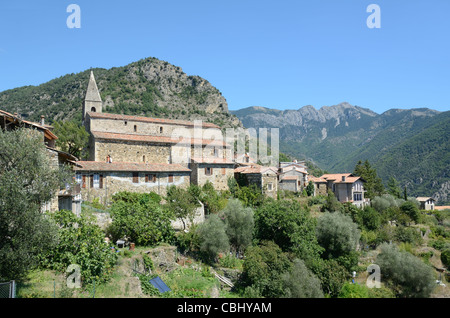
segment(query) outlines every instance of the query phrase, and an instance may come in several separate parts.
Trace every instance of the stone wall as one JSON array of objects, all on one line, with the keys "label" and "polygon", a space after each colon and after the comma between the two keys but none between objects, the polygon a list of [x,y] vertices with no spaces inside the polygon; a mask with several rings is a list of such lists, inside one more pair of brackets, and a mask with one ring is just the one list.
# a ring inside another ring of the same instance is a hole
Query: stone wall
[{"label": "stone wall", "polygon": [[[85,188],[81,188],[82,199],[86,201],[91,201],[95,198],[99,198],[100,203],[105,205],[109,204],[113,195],[118,192],[125,191],[146,193],[150,192],[154,192],[162,196],[167,195],[167,187],[173,185],[178,187],[187,188],[190,183],[190,179],[189,172],[157,173],[155,182],[145,182],[145,174],[152,174],[141,172],[139,174],[139,183],[133,183],[133,176],[132,172],[102,172],[98,174],[103,175],[103,183],[102,188],[92,188],[90,180],[93,174],[86,174],[86,179]],[[173,176],[173,182],[169,182],[169,174]]]},{"label": "stone wall", "polygon": [[[216,190],[228,190],[228,178],[234,177],[234,164],[220,164],[192,163],[191,165],[192,175],[192,183],[202,187],[207,181],[211,182]],[[206,175],[206,174],[205,168],[212,168],[212,175]]]},{"label": "stone wall", "polygon": [[327,184],[325,183],[314,183],[315,189],[315,195],[327,195]]},{"label": "stone wall", "polygon": [[171,163],[171,144],[159,144],[143,143],[131,141],[100,140],[96,140],[95,143],[94,158],[90,160],[105,162],[109,154],[114,162],[135,162],[140,163],[144,162],[151,163]]},{"label": "stone wall", "polygon": [[[276,174],[272,174],[266,175],[263,174],[261,178],[262,180],[262,186],[264,194],[275,199],[277,198],[278,186],[278,179]],[[269,184],[272,184],[272,190],[269,189]]]}]

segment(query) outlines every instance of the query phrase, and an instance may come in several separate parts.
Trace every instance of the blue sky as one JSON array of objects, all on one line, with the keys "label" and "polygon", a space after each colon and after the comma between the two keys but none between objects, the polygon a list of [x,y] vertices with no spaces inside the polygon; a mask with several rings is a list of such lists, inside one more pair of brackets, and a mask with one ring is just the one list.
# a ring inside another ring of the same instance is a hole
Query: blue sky
[{"label": "blue sky", "polygon": [[[419,1],[389,0],[308,0],[282,1],[227,0],[103,1],[60,0],[26,1],[18,0],[0,2],[0,91],[26,85],[37,85],[69,73],[77,73],[92,67],[108,68],[125,65],[146,57],[155,57],[181,67],[189,75],[199,75],[219,89],[227,100],[230,110],[256,105],[280,109],[297,109],[305,105],[317,107],[334,105],[344,101],[382,113],[391,108],[413,108],[426,107],[442,111],[450,110],[450,0]],[[66,8],[73,3],[81,7],[81,29],[69,29],[66,24],[67,16]],[[367,28],[367,5],[378,4],[381,10],[381,29]]]}]

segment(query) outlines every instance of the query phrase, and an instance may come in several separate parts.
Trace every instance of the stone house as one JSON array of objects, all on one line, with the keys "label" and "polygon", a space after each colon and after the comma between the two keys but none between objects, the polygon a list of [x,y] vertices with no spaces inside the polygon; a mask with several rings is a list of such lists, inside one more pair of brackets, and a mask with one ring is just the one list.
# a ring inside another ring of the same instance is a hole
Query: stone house
[{"label": "stone house", "polygon": [[308,174],[305,167],[293,163],[293,164],[284,165],[280,166],[279,171],[279,186],[280,190],[290,191],[297,192],[301,192],[307,184],[308,180]]},{"label": "stone house", "polygon": [[[8,131],[23,127],[29,129],[42,136],[42,141],[45,145],[50,165],[53,169],[59,169],[60,166],[65,165],[72,165],[72,162],[78,159],[70,154],[56,149],[56,140],[59,138],[52,132],[53,127],[49,125],[45,124],[45,120],[44,116],[41,116],[41,121],[38,123],[22,119],[18,114],[11,114],[0,109],[0,129]],[[49,202],[43,203],[41,209],[43,212],[48,211],[52,212],[64,209],[70,210],[76,213],[81,212],[81,202],[80,189],[77,187],[66,183],[66,186],[58,191]]]},{"label": "stone house", "polygon": [[167,195],[167,188],[172,185],[179,187],[187,188],[190,183],[190,176],[191,170],[178,164],[156,163],[134,163],[112,162],[76,161],[74,167],[76,183],[80,186],[82,198],[84,200],[91,201],[95,198],[99,198],[101,203],[106,205],[110,203],[113,195],[118,192],[122,191],[143,192],[141,193],[154,192],[162,196]]},{"label": "stone house", "polygon": [[229,160],[225,158],[192,158],[191,160],[190,169],[192,170],[191,179],[191,183],[200,186],[202,186],[208,182],[211,182],[216,190],[228,190],[228,179],[234,177],[234,162]]},{"label": "stone house", "polygon": [[364,196],[365,191],[364,188],[364,181],[361,177],[355,176],[350,173],[343,173],[339,174],[324,174],[319,178],[327,180],[327,191],[330,190],[335,194],[338,201],[343,202],[350,202],[360,208],[365,206],[368,204],[368,200]]},{"label": "stone house", "polygon": [[420,204],[420,209],[427,210],[434,210],[435,208],[435,201],[433,198],[429,197],[417,197],[416,199]]},{"label": "stone house", "polygon": [[313,182],[314,186],[314,196],[319,195],[327,195],[327,180],[323,178],[319,177],[309,176],[308,180]]},{"label": "stone house", "polygon": [[256,165],[243,165],[238,167],[234,169],[234,175],[239,184],[246,186],[254,184],[266,195],[275,199],[277,198],[278,186],[278,176],[277,171],[279,170],[275,167],[267,167],[254,164]]}]

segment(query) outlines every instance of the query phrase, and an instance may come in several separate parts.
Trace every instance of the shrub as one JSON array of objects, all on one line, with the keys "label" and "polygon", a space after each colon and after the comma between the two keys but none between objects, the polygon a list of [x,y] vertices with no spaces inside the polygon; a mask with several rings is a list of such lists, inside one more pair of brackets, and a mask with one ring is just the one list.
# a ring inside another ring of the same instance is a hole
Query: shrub
[{"label": "shrub", "polygon": [[369,289],[367,286],[363,285],[348,283],[348,282],[343,285],[338,297],[341,298],[369,298]]},{"label": "shrub", "polygon": [[206,261],[210,262],[214,260],[220,252],[228,252],[230,247],[228,237],[226,233],[225,226],[224,222],[215,214],[210,214],[205,222],[201,224],[198,228],[198,232],[200,243],[200,251],[203,252],[206,258]]},{"label": "shrub", "polygon": [[440,258],[444,266],[448,269],[450,269],[450,247],[448,247],[442,251],[441,254]]},{"label": "shrub", "polygon": [[323,298],[323,293],[321,287],[320,281],[305,265],[303,261],[299,259],[295,259],[291,270],[283,274],[282,278],[285,289],[284,297],[293,298]]},{"label": "shrub", "polygon": [[336,258],[348,254],[352,251],[355,250],[360,238],[360,232],[356,224],[352,221],[350,217],[342,214],[339,211],[334,213],[326,213],[319,218],[316,230],[318,243],[325,249],[324,257],[329,258]]},{"label": "shrub", "polygon": [[381,248],[381,252],[378,256],[376,261],[380,268],[382,277],[395,286],[402,297],[418,297],[420,298],[429,297],[435,286],[435,279],[433,270],[430,266],[425,264],[418,258],[407,252],[401,251],[393,245],[383,244]]}]

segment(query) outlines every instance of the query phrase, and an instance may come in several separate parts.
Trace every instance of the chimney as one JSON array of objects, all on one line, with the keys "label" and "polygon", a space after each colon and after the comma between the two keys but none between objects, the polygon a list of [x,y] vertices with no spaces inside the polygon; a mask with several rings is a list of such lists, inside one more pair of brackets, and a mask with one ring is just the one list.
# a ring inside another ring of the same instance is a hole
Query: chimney
[{"label": "chimney", "polygon": [[45,116],[43,115],[41,115],[41,122],[40,122],[43,127],[45,124]]},{"label": "chimney", "polygon": [[346,180],[346,176],[342,176],[342,182],[345,182]]}]

